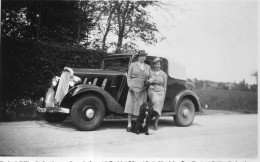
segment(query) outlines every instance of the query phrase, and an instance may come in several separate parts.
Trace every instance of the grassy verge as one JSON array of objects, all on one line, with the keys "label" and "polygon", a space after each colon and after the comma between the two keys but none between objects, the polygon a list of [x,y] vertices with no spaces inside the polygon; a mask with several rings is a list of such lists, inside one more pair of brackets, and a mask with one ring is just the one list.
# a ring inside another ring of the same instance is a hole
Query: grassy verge
[{"label": "grassy verge", "polygon": [[247,113],[256,113],[258,112],[257,99],[257,92],[238,91],[218,90],[197,90],[200,100],[202,106],[208,105],[208,109],[217,110],[224,110],[237,111]]}]

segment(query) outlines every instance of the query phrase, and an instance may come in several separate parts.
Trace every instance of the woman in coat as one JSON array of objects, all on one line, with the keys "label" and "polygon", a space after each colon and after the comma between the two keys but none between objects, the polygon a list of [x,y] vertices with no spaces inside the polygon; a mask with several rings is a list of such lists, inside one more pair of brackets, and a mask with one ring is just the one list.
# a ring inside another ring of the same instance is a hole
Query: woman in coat
[{"label": "woman in coat", "polygon": [[131,127],[132,115],[139,116],[139,114],[140,106],[147,101],[147,90],[145,90],[145,86],[144,83],[150,78],[151,74],[151,67],[143,62],[145,61],[147,54],[142,50],[135,55],[135,58],[136,56],[138,61],[134,62],[130,64],[127,76],[127,83],[129,87],[129,89],[126,102],[125,107],[124,113],[128,113],[128,121],[127,132],[131,132]]},{"label": "woman in coat", "polygon": [[152,76],[150,80],[151,85],[150,86],[148,90],[148,96],[151,101],[152,101],[153,105],[153,109],[156,113],[155,118],[154,130],[157,130],[158,128],[158,124],[159,118],[161,115],[162,110],[165,98],[166,91],[167,85],[167,74],[161,70],[161,67],[162,63],[160,58],[159,57],[154,59],[153,63]]}]

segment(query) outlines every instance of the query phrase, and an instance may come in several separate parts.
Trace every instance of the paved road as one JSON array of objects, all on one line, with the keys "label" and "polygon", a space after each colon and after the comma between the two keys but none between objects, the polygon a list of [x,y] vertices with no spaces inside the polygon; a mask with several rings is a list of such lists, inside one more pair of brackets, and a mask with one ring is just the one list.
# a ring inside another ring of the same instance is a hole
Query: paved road
[{"label": "paved road", "polygon": [[0,123],[0,155],[15,156],[66,156],[103,157],[135,157],[180,158],[257,158],[257,114],[251,114],[226,113],[215,111],[211,111],[204,115],[197,115],[193,123],[190,127],[178,127],[173,125],[173,121],[171,117],[162,117],[159,123],[161,125],[157,131],[150,130],[151,135],[147,136],[143,134],[138,135],[131,133],[127,133],[124,128],[128,124],[126,120],[119,119],[115,120],[105,120],[99,130],[89,132],[82,132],[76,130],[69,120],[59,124],[50,124],[43,121],[30,121],[20,122]]}]

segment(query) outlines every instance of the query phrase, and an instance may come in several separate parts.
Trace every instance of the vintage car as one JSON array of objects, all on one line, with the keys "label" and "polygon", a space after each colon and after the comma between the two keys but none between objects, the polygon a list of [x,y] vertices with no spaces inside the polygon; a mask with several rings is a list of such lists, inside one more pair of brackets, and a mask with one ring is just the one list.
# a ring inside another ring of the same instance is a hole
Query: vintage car
[{"label": "vintage car", "polygon": [[[46,93],[45,98],[41,97],[37,110],[42,113],[44,119],[50,122],[63,122],[69,115],[74,124],[79,130],[88,131],[97,129],[103,121],[104,117],[112,114],[115,115],[124,115],[124,108],[129,88],[127,84],[127,75],[128,67],[135,57],[133,53],[127,53],[125,54],[115,54],[106,56],[103,61],[100,69],[80,69],[65,67],[60,77],[56,76],[52,79],[51,88],[50,86]],[[161,56],[162,64],[161,68],[168,75],[166,96],[162,112],[162,116],[173,116],[176,125],[181,126],[190,126],[194,119],[195,112],[202,112],[201,106],[193,84],[187,81],[185,72],[186,72],[185,67],[175,63],[174,61]],[[152,56],[148,55],[145,62],[152,66],[152,61],[157,56]]]}]

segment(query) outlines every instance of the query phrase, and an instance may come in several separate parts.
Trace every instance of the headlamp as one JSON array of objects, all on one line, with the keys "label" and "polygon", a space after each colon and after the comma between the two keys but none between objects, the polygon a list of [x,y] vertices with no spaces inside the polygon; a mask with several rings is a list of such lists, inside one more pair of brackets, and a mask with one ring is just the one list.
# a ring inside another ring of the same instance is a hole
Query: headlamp
[{"label": "headlamp", "polygon": [[81,78],[80,78],[77,76],[73,76],[75,75],[71,76],[69,83],[69,84],[72,88],[75,84],[78,84],[82,82]]},{"label": "headlamp", "polygon": [[52,82],[52,86],[56,87],[55,86],[57,85],[58,81],[60,78],[61,77],[56,76],[54,78],[53,76]]}]

